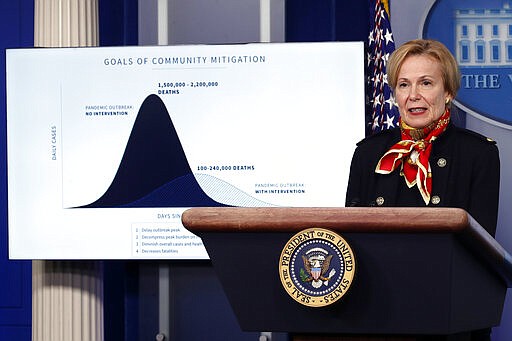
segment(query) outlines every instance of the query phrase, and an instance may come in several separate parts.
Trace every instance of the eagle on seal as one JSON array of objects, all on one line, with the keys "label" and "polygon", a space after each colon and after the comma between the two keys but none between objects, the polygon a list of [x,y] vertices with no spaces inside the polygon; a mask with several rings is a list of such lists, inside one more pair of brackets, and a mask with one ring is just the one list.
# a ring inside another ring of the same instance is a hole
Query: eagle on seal
[{"label": "eagle on seal", "polygon": [[302,256],[304,266],[306,271],[309,276],[303,280],[306,282],[314,281],[312,282],[321,281],[328,281],[332,275],[326,278],[325,275],[329,269],[331,260],[333,256],[329,254],[324,260],[324,257],[317,257],[313,256],[309,258],[303,255]]}]

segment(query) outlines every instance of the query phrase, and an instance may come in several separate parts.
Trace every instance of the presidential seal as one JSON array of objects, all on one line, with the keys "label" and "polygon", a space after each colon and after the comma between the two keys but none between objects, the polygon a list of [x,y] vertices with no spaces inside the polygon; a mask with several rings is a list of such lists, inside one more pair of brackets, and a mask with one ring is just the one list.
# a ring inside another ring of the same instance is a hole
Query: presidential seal
[{"label": "presidential seal", "polygon": [[321,228],[310,228],[297,233],[287,242],[282,251],[279,262],[279,271],[281,282],[285,290],[293,299],[301,304],[312,307],[321,307],[329,305],[341,299],[349,289],[353,281],[356,266],[354,254],[348,243],[337,233]]}]

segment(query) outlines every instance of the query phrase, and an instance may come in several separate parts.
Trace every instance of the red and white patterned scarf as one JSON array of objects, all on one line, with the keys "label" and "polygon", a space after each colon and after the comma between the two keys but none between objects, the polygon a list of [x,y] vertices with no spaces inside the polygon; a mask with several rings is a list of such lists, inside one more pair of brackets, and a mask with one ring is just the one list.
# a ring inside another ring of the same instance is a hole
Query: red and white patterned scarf
[{"label": "red and white patterned scarf", "polygon": [[432,142],[441,134],[445,131],[450,120],[450,111],[447,109],[443,115],[436,121],[426,127],[421,129],[417,129],[410,127],[400,119],[401,137],[403,139],[391,147],[381,158],[376,167],[375,172],[381,174],[389,174],[401,165],[401,175],[403,175],[406,183],[409,188],[417,186],[426,205],[428,205],[430,201],[432,186],[432,182],[431,169],[429,159],[432,148]]}]

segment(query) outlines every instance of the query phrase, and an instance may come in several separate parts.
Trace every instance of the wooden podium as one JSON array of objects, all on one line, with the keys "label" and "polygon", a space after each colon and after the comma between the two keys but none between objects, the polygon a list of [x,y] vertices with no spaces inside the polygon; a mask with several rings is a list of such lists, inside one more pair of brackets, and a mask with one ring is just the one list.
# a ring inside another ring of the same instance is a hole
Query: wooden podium
[{"label": "wooden podium", "polygon": [[[425,340],[438,335],[447,335],[446,340],[466,340],[465,336],[471,331],[499,325],[507,287],[512,287],[512,258],[465,210],[450,208],[351,208],[193,208],[184,212],[182,219],[184,226],[202,239],[218,276],[242,330],[288,332],[296,340]],[[324,228],[338,233],[349,243],[355,255],[357,266],[354,281],[348,292],[340,301],[326,307],[313,308],[302,305],[293,300],[282,287],[278,272],[280,255],[285,244],[294,234],[307,228]],[[450,338],[450,334],[462,336]]]}]

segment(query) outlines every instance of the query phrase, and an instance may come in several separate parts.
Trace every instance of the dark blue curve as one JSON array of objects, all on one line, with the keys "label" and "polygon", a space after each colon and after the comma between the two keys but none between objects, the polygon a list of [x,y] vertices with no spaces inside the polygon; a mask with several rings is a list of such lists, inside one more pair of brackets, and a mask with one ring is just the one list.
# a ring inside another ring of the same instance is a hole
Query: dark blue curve
[{"label": "dark blue curve", "polygon": [[115,176],[109,187],[101,197],[92,203],[80,207],[83,208],[140,207],[186,207],[207,205],[211,206],[223,206],[207,196],[202,190],[194,178],[173,123],[163,102],[157,95],[150,95],[143,101],[137,116],[119,167]]}]

